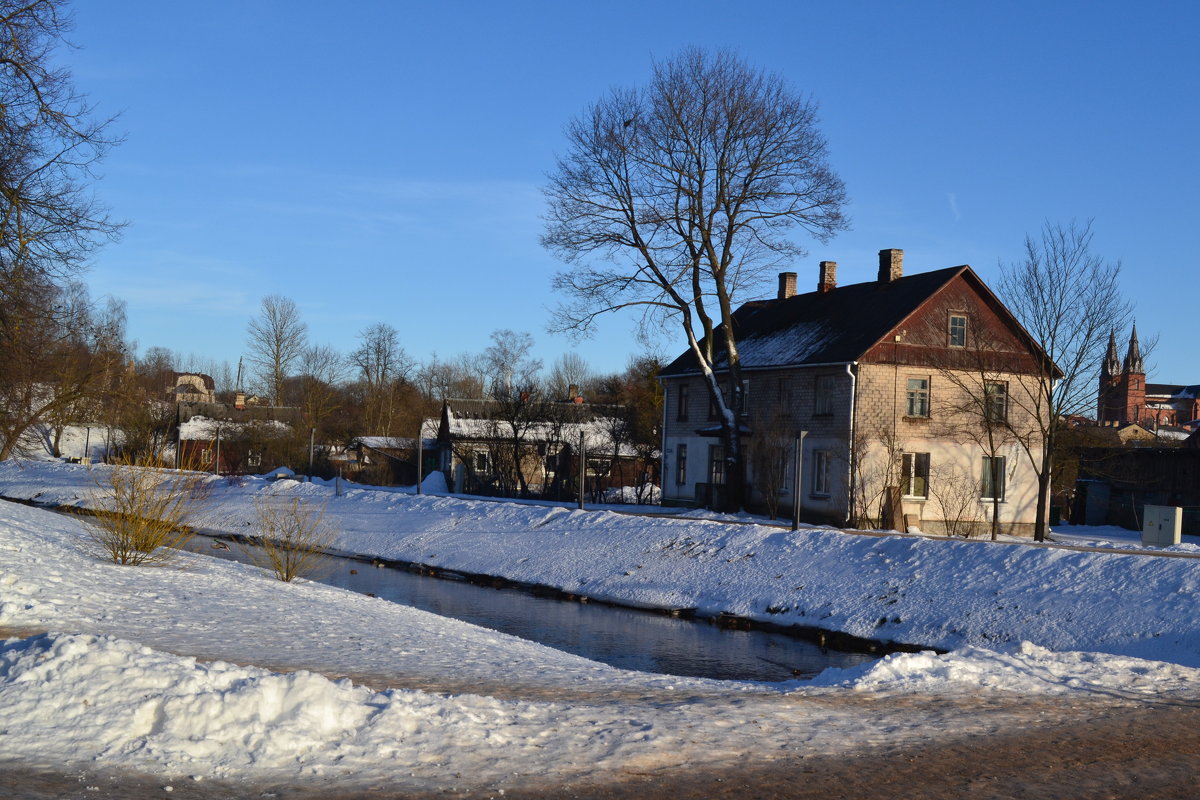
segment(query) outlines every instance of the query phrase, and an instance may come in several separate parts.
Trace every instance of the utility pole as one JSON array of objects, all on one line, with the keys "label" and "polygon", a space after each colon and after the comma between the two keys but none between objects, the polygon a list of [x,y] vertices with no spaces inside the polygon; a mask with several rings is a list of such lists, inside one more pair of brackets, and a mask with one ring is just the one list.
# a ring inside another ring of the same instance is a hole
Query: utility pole
[{"label": "utility pole", "polygon": [[801,430],[795,440],[794,451],[794,459],[795,467],[794,472],[792,530],[798,530],[802,503],[802,469],[803,443],[808,431]]}]

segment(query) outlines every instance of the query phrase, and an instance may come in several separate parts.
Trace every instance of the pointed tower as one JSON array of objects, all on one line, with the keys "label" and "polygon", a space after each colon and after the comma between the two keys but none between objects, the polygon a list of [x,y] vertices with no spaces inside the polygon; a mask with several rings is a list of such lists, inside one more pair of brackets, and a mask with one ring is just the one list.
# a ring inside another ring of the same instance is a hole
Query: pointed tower
[{"label": "pointed tower", "polygon": [[1132,330],[1127,352],[1122,365],[1121,386],[1124,397],[1124,422],[1140,423],[1145,416],[1145,370],[1137,335],[1135,323]]},{"label": "pointed tower", "polygon": [[1119,388],[1121,377],[1121,368],[1114,331],[1110,329],[1110,336],[1107,353],[1100,370],[1097,404],[1097,421],[1102,426],[1109,424],[1120,424],[1123,410],[1123,399],[1120,395]]}]

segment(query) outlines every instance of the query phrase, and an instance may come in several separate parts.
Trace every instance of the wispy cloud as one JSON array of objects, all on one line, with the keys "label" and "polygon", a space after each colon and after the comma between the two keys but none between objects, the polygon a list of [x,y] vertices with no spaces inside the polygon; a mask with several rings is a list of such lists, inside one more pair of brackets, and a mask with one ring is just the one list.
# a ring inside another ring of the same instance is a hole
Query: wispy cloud
[{"label": "wispy cloud", "polygon": [[952,192],[946,193],[946,196],[950,209],[956,223],[961,220],[961,214],[958,205],[956,193]]}]

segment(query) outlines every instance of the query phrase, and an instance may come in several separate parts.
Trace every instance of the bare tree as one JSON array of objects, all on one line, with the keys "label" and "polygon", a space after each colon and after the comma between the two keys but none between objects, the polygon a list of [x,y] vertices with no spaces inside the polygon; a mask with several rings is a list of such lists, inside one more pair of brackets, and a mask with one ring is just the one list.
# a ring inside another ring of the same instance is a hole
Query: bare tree
[{"label": "bare tree", "polygon": [[302,354],[306,345],[307,326],[301,319],[297,306],[293,300],[279,295],[270,295],[262,298],[259,316],[250,320],[247,329],[248,357],[260,380],[270,394],[274,405],[278,406],[285,405],[284,383]]},{"label": "bare tree", "polygon": [[[75,91],[69,72],[51,63],[54,52],[72,25],[62,0],[0,0],[0,357],[0,461],[11,456],[23,435],[49,413],[77,401],[91,390],[91,380],[105,373],[107,366],[95,362],[84,368],[79,329],[73,326],[70,281],[82,270],[87,258],[103,240],[114,238],[120,229],[87,191],[93,168],[117,139],[108,133],[112,120],[94,118],[89,102]],[[62,372],[63,359],[71,359],[73,374],[87,379],[51,391],[46,384]]]},{"label": "bare tree", "polygon": [[1041,447],[1025,447],[1039,480],[1035,540],[1044,542],[1051,484],[1053,455],[1064,418],[1089,410],[1095,401],[1098,374],[1110,331],[1127,328],[1133,310],[1119,286],[1120,262],[1108,262],[1091,251],[1092,229],[1090,222],[1080,225],[1073,222],[1068,226],[1046,223],[1037,237],[1026,236],[1023,260],[1003,266],[998,294],[1045,352],[1046,364],[1039,379],[1028,384],[1028,388],[1012,394],[1012,402],[1023,407],[1031,418],[1038,421],[1040,435],[1028,441],[1040,441]]},{"label": "bare tree", "polygon": [[[568,153],[559,159],[545,191],[549,206],[543,244],[574,267],[558,275],[553,284],[569,298],[556,312],[556,329],[585,333],[598,315],[629,308],[641,308],[643,326],[669,322],[680,325],[719,416],[727,463],[728,505],[739,508],[743,500],[743,458],[737,430],[738,408],[721,391],[717,371],[728,371],[731,386],[741,386],[740,361],[731,316],[740,297],[759,288],[763,275],[803,252],[787,234],[799,227],[824,242],[848,225],[841,212],[846,199],[843,183],[827,165],[825,140],[817,129],[815,104],[795,94],[781,77],[754,70],[731,53],[690,49],[655,67],[649,84],[641,89],[614,90],[567,126]],[[606,267],[588,263],[593,256],[613,262]]]},{"label": "bare tree", "polygon": [[310,425],[314,428],[321,429],[326,421],[339,410],[341,395],[338,386],[345,381],[346,373],[346,360],[330,345],[312,345],[304,349],[300,359],[300,381],[301,407]]},{"label": "bare tree", "polygon": [[364,386],[364,401],[368,431],[373,434],[387,436],[391,435],[397,403],[397,394],[400,381],[407,379],[415,364],[400,344],[399,335],[395,328],[385,323],[376,323],[358,334],[362,344],[350,356],[351,363],[356,366]]},{"label": "bare tree", "polygon": [[548,379],[548,388],[554,396],[560,399],[573,399],[570,395],[573,386],[578,393],[592,376],[591,370],[586,360],[574,352],[567,352],[560,356],[551,367]]}]

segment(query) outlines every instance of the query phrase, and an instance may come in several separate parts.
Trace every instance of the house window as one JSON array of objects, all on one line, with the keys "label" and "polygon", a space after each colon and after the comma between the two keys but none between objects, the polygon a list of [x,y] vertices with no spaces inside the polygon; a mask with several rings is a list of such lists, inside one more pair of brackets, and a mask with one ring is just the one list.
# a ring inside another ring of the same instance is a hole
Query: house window
[{"label": "house window", "polygon": [[722,445],[710,445],[709,450],[709,482],[715,485],[721,485],[725,484],[725,462],[724,449]]},{"label": "house window", "polygon": [[929,453],[904,453],[902,457],[901,474],[901,484],[904,496],[918,498],[928,498],[928,486],[930,458]]},{"label": "house window", "polygon": [[489,471],[488,466],[488,452],[478,451],[473,454],[474,458],[474,470],[478,473],[486,473]]},{"label": "house window", "polygon": [[688,385],[682,383],[677,390],[677,414],[676,419],[679,421],[686,421],[688,417],[689,396]]},{"label": "house window", "polygon": [[812,494],[826,496],[830,495],[830,474],[831,452],[826,450],[813,450],[811,489]]},{"label": "house window", "polygon": [[814,415],[819,416],[831,416],[834,411],[834,392],[836,376],[830,375],[820,375],[815,378],[815,392]]},{"label": "house window", "polygon": [[678,447],[678,453],[676,463],[676,483],[683,486],[687,481],[687,444],[680,444]]},{"label": "house window", "polygon": [[993,458],[985,456],[983,460],[983,465],[981,489],[981,498],[985,500],[999,500],[1003,502],[1006,488],[1006,458],[1002,456]]},{"label": "house window", "polygon": [[929,386],[930,382],[928,378],[908,378],[907,383],[906,406],[906,417],[929,417]]},{"label": "house window", "polygon": [[950,347],[965,347],[967,335],[967,317],[962,315],[950,315],[949,319],[948,334],[948,343]]},{"label": "house window", "polygon": [[740,415],[744,417],[749,415],[749,403],[750,379],[743,379],[735,399],[735,407]]},{"label": "house window", "polygon": [[1007,384],[1003,382],[986,382],[985,387],[985,419],[990,424],[998,424],[1007,422],[1007,405],[1008,401]]}]

